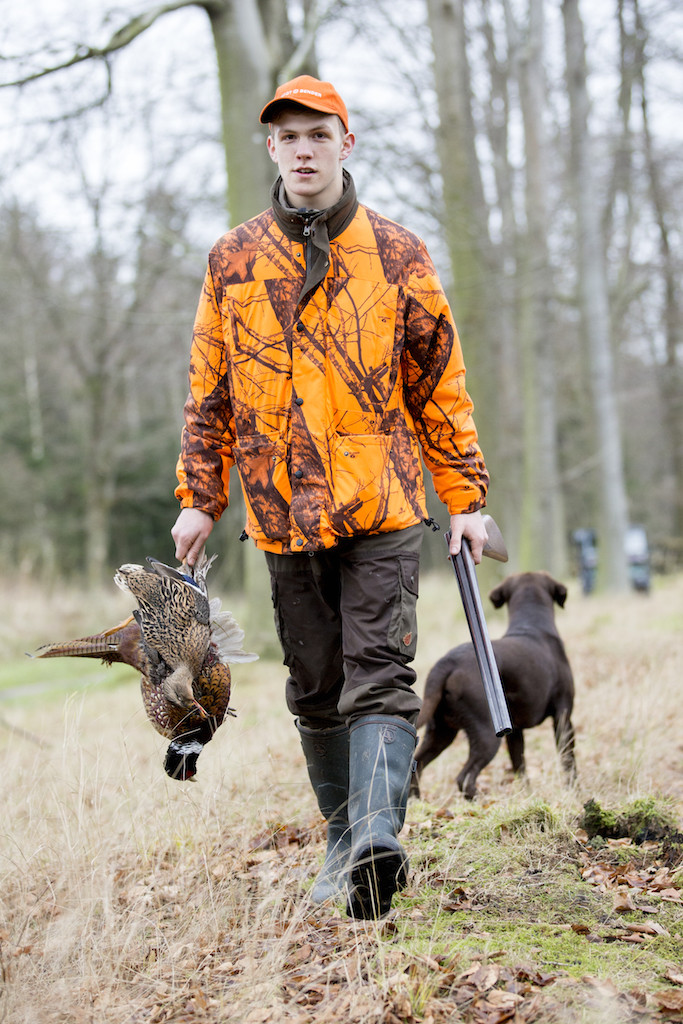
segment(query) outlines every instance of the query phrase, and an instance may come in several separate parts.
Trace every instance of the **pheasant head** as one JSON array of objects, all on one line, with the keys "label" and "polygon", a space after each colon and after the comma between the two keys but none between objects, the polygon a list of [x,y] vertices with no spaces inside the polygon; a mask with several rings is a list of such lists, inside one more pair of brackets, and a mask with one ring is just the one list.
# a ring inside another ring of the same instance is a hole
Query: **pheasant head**
[{"label": "pheasant head", "polygon": [[196,709],[201,717],[207,717],[207,713],[195,697],[193,686],[193,677],[187,664],[182,664],[163,679],[161,685],[165,699],[175,706],[189,710]]}]

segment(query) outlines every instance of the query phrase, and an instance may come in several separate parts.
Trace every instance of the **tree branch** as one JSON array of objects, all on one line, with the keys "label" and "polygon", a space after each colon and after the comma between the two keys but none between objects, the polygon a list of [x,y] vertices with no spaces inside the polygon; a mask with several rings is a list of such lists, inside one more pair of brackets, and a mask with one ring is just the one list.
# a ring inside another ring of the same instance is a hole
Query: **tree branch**
[{"label": "tree branch", "polygon": [[319,4],[314,4],[311,12],[307,15],[301,39],[296,48],[280,72],[280,82],[286,82],[300,74],[313,51],[315,40],[320,24],[328,17],[335,6],[337,0],[321,0],[322,10]]},{"label": "tree branch", "polygon": [[208,0],[171,0],[134,17],[112,35],[109,41],[102,47],[78,46],[75,53],[67,60],[8,82],[0,82],[0,88],[21,86],[89,60],[104,59],[110,54],[125,47],[152,25],[162,16],[173,11],[190,6],[210,7]]}]

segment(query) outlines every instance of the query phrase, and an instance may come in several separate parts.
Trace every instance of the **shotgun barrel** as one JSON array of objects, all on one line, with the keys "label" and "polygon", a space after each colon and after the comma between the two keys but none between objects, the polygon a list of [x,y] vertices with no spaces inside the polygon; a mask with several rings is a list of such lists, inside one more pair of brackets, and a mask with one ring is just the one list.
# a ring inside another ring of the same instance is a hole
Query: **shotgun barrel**
[{"label": "shotgun barrel", "polygon": [[[449,555],[457,579],[483,685],[496,735],[502,737],[512,731],[512,725],[481,602],[475,567],[468,540],[463,537],[460,552],[454,556]],[[451,533],[444,534],[448,548],[450,546]]]}]

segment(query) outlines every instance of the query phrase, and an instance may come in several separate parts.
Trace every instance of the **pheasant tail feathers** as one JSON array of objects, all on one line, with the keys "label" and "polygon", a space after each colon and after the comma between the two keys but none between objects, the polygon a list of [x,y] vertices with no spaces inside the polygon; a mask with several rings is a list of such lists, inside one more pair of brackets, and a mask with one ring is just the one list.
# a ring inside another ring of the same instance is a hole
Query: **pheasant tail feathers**
[{"label": "pheasant tail feathers", "polygon": [[127,637],[132,627],[137,629],[132,616],[118,625],[104,632],[97,634],[64,642],[58,642],[42,646],[35,653],[35,658],[66,657],[90,657],[112,662],[123,660],[121,653],[121,641],[123,637]]}]

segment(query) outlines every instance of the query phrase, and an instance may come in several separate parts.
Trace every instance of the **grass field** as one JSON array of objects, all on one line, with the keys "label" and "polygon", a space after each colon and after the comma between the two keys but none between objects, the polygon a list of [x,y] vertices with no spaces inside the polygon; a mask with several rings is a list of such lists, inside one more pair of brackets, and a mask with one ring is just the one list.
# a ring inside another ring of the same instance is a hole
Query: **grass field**
[{"label": "grass field", "polygon": [[[652,594],[583,598],[572,583],[566,608],[557,615],[575,675],[578,785],[567,791],[558,772],[550,722],[527,734],[528,784],[512,778],[503,749],[479,778],[479,798],[470,805],[459,796],[454,781],[467,749],[461,737],[422,776],[423,801],[410,803],[404,837],[411,859],[411,881],[385,922],[350,922],[342,908],[312,908],[305,894],[322,856],[324,835],[294,728],[284,706],[282,665],[271,660],[233,667],[233,704],[237,712],[201,755],[196,783],[174,783],[162,771],[165,742],[147,724],[133,670],[73,660],[31,661],[23,652],[112,625],[130,612],[129,601],[120,593],[41,592],[27,583],[4,586],[0,603],[0,767],[4,779],[0,849],[0,1021],[10,1024],[181,1024],[208,1021],[377,1024],[606,1022],[683,1020],[683,868],[683,734],[680,727],[683,654],[683,576],[657,579]],[[468,637],[452,578],[433,574],[422,581],[418,670],[421,685],[435,658]],[[583,807],[590,799],[621,820],[623,835],[589,836]],[[490,612],[491,635],[503,633],[506,614]],[[635,842],[642,823],[651,826],[647,842]]]}]

